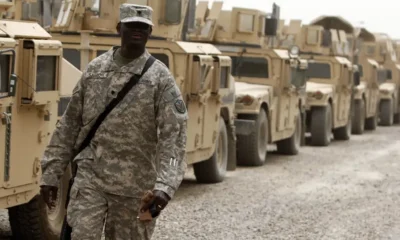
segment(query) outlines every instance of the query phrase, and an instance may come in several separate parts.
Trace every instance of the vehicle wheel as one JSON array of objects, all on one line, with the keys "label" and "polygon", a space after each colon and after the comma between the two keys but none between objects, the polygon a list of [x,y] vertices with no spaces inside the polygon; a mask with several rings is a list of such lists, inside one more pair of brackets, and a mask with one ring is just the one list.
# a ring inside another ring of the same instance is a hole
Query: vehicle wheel
[{"label": "vehicle wheel", "polygon": [[348,123],[344,126],[333,130],[334,139],[337,140],[348,140],[350,139],[352,126],[350,118],[349,117]]},{"label": "vehicle wheel", "polygon": [[304,112],[302,112],[301,115],[301,142],[300,146],[305,146],[306,144],[306,132],[307,124],[306,126],[307,118],[306,120],[307,114]]},{"label": "vehicle wheel", "polygon": [[395,115],[394,113],[393,123],[395,124],[399,124],[400,122],[400,113],[396,113]]},{"label": "vehicle wheel", "polygon": [[302,131],[302,121],[300,111],[298,112],[298,116],[296,119],[295,130],[292,136],[291,137],[277,142],[277,149],[278,153],[283,154],[290,155],[294,155],[298,154],[300,147],[301,143]]},{"label": "vehicle wheel", "polygon": [[25,204],[9,208],[8,211],[12,234],[12,239],[41,240],[58,240],[60,236],[63,220],[66,213],[65,208],[65,204],[68,187],[68,182],[71,176],[70,169],[68,166],[68,169],[61,179],[57,194],[56,207],[49,209],[39,194],[34,197],[31,201]]},{"label": "vehicle wheel", "polygon": [[389,126],[393,125],[393,103],[392,99],[385,99],[380,101],[380,113],[379,117],[380,121],[379,120],[379,125],[384,126]]},{"label": "vehicle wheel", "polygon": [[352,119],[352,133],[355,134],[361,134],[364,132],[365,126],[365,103],[364,99],[356,99],[354,103],[354,113]]},{"label": "vehicle wheel", "polygon": [[226,126],[224,120],[220,117],[219,127],[219,131],[217,139],[215,143],[216,144],[214,153],[211,158],[205,161],[200,162],[193,164],[194,172],[195,176],[198,182],[203,183],[215,183],[222,182],[225,177],[227,169],[228,157],[228,138]]},{"label": "vehicle wheel", "polygon": [[325,107],[313,107],[311,113],[311,145],[316,146],[327,146],[331,142],[332,122],[332,118],[331,105],[329,104]]},{"label": "vehicle wheel", "polygon": [[261,109],[259,114],[251,117],[255,122],[255,128],[249,136],[243,136],[239,135],[237,139],[237,144],[238,151],[237,156],[238,164],[245,166],[261,166],[265,163],[267,155],[267,150],[269,131],[269,127],[268,118],[265,110]]},{"label": "vehicle wheel", "polygon": [[375,116],[370,117],[365,120],[365,129],[368,130],[375,130],[378,124],[379,117],[378,119],[379,113],[379,106],[377,103],[376,109],[377,109],[375,113]]}]

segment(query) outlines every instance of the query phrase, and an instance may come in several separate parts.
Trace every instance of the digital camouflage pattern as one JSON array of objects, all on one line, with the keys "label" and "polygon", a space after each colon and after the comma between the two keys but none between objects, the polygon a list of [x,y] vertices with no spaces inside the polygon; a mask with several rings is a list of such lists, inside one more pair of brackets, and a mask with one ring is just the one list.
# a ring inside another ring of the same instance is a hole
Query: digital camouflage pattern
[{"label": "digital camouflage pattern", "polygon": [[152,22],[152,13],[153,11],[151,7],[147,6],[133,4],[129,4],[125,3],[120,6],[120,20],[122,23],[129,22],[142,22],[152,26],[154,26]]},{"label": "digital camouflage pattern", "polygon": [[[173,77],[166,66],[157,59],[137,84],[114,109],[103,122],[98,129],[90,145],[75,157],[78,169],[74,184],[78,188],[84,188],[89,184],[101,192],[140,199],[145,190],[154,189],[165,191],[172,199],[183,178],[187,164],[185,157],[187,120],[188,116],[181,93]],[[140,57],[121,67],[117,65],[112,58],[117,46],[90,62],[74,89],[70,102],[62,118],[56,127],[42,160],[42,178],[41,185],[57,186],[60,179],[73,155],[72,149],[78,147],[84,139],[98,115],[103,111],[105,107],[117,94],[134,73],[140,74],[149,56],[148,50]]]},{"label": "digital camouflage pattern", "polygon": [[[110,194],[106,194],[96,191],[95,187],[89,185],[84,188],[78,189],[75,185],[71,190],[71,201],[68,207],[67,220],[73,230],[71,236],[72,240],[100,240],[103,230],[105,220],[105,226],[104,231],[105,239],[122,240],[132,239],[133,240],[150,240],[154,232],[157,218],[150,221],[141,221],[137,218],[139,214],[140,200]],[[106,219],[103,218],[107,215]]]}]

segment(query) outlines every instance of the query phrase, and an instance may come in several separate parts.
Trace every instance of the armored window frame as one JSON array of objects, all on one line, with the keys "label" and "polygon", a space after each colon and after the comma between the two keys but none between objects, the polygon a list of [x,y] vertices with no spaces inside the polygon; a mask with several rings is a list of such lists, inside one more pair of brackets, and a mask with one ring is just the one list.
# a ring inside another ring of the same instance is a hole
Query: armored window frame
[{"label": "armored window frame", "polygon": [[387,70],[383,69],[379,70],[377,70],[377,79],[378,83],[384,83],[387,79]]},{"label": "armored window frame", "polygon": [[165,0],[164,18],[164,22],[167,24],[180,24],[181,20],[182,8],[182,1],[180,0]]},{"label": "armored window frame", "polygon": [[37,57],[36,78],[36,89],[34,89],[38,92],[41,91],[55,91],[56,89],[56,82],[57,68],[58,56],[44,56],[40,55],[38,56]]},{"label": "armored window frame", "polygon": [[8,92],[9,90],[10,72],[10,55],[5,54],[1,54],[0,57],[0,70],[1,68],[0,77],[0,91],[1,93]]},{"label": "armored window frame", "polygon": [[[239,12],[237,18],[237,30],[238,32],[247,33],[253,33],[255,29],[256,16],[254,14],[243,12]],[[250,26],[251,24],[251,28],[250,30]]]},{"label": "armored window frame", "polygon": [[230,67],[228,66],[222,66],[220,70],[220,88],[229,88],[229,83]]}]

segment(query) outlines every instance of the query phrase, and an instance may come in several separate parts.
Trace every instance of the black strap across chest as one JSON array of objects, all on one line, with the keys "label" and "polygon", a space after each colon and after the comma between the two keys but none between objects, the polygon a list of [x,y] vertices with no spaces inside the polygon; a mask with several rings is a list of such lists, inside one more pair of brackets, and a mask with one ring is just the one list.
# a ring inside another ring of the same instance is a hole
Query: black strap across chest
[{"label": "black strap across chest", "polygon": [[113,109],[125,96],[139,81],[141,78],[147,71],[152,65],[156,59],[152,56],[150,54],[150,56],[146,62],[144,67],[140,75],[134,74],[130,79],[124,86],[114,99],[106,106],[105,110],[101,113],[92,127],[84,140],[80,146],[78,152],[80,152],[88,146],[91,140],[94,136],[98,128],[103,121],[107,116]]}]

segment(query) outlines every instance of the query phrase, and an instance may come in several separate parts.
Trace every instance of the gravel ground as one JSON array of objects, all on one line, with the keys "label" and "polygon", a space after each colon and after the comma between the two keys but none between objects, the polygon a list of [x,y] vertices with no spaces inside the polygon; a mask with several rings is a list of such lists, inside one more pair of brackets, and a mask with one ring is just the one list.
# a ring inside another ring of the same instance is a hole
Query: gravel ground
[{"label": "gravel ground", "polygon": [[[400,165],[400,126],[379,129],[374,132],[368,132],[362,136],[353,135],[350,142],[334,142],[328,147],[302,147],[300,155],[291,157],[269,154],[269,161],[265,166],[256,168],[239,168],[234,172],[229,172],[227,178],[223,183],[210,185],[197,184],[190,170],[174,199],[160,217],[153,239],[160,240],[168,239],[179,240],[204,240],[297,239],[316,239],[320,240],[347,239],[373,240],[400,239]],[[7,218],[3,213],[0,217],[0,234],[5,237],[10,235]]]}]

